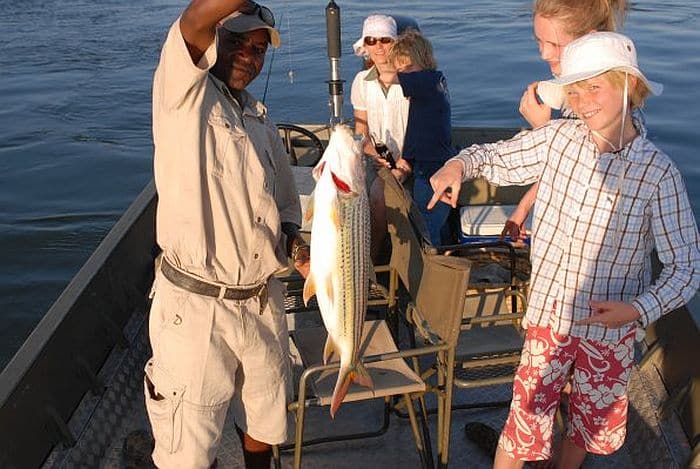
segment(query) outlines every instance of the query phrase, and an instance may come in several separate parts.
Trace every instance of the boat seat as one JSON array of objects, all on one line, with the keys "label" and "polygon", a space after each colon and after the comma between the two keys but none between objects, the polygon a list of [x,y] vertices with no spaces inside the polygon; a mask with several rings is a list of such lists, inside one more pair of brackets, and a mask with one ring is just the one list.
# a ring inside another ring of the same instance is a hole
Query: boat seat
[{"label": "boat seat", "polygon": [[[373,380],[374,390],[353,383],[350,387],[343,403],[409,393],[424,392],[426,388],[425,383],[406,363],[402,358],[368,362],[366,367]],[[362,356],[366,360],[370,357],[399,352],[395,344],[386,322],[382,320],[365,321],[361,345]],[[325,327],[308,327],[291,332],[291,338],[299,353],[302,364],[306,364],[305,369],[313,365],[322,363],[322,352],[327,336]],[[324,406],[330,405],[333,392],[338,375],[338,369],[333,369],[320,374],[309,382],[315,397],[319,398],[318,404]],[[338,364],[338,359],[335,355],[328,364]]]},{"label": "boat seat", "polygon": [[[377,172],[385,181],[384,189],[388,227],[392,248],[390,265],[408,299],[404,314],[412,347],[419,348],[439,345],[445,348],[432,362],[413,360],[414,369],[437,391],[437,467],[446,467],[449,459],[449,452],[453,390],[455,383],[455,356],[467,294],[468,281],[470,277],[471,261],[457,256],[447,256],[432,247],[426,234],[425,224],[411,197],[385,167]],[[426,413],[425,401],[421,400],[422,411]]]},{"label": "boat seat", "polygon": [[496,325],[487,327],[475,327],[461,332],[458,341],[456,359],[461,362],[478,359],[478,357],[493,356],[501,356],[513,354],[519,355],[523,345],[524,339],[521,333],[511,325]]},{"label": "boat seat", "polygon": [[[528,248],[524,247],[517,250],[509,243],[497,242],[463,246],[459,249],[450,249],[450,254],[463,256],[473,260],[472,272],[478,270],[477,266],[492,262],[508,274],[509,278],[504,283],[474,283],[470,280],[455,358],[457,369],[455,380],[455,386],[462,389],[471,389],[502,384],[511,384],[520,361],[521,352],[524,342],[524,332],[520,324],[527,306],[527,293],[530,269]],[[511,400],[476,402],[454,406],[459,409],[478,408],[484,406],[508,406]]]},{"label": "boat seat", "polygon": [[[418,421],[413,400],[419,398],[428,390],[426,382],[405,362],[421,356],[434,355],[443,351],[446,346],[440,345],[430,348],[399,350],[386,321],[382,319],[365,321],[361,344],[362,360],[373,381],[374,387],[370,389],[355,384],[351,385],[338,414],[353,411],[348,403],[384,398],[383,423],[379,429],[366,432],[327,436],[304,441],[306,413],[309,407],[330,406],[339,368],[338,358],[334,355],[328,364],[322,364],[322,355],[327,335],[325,327],[314,324],[314,320],[296,319],[293,323],[296,328],[290,332],[290,350],[293,360],[293,372],[297,396],[288,406],[288,410],[295,414],[294,444],[273,447],[275,467],[281,467],[280,451],[294,449],[294,468],[300,468],[303,447],[326,442],[350,440],[380,436],[388,430],[390,411],[396,404],[395,399],[407,410],[421,468],[433,468],[427,428],[427,415]],[[314,311],[306,313],[320,315]]]},{"label": "boat seat", "polygon": [[[288,410],[296,414],[294,436],[294,443],[273,448],[275,467],[281,467],[280,451],[294,449],[294,468],[301,467],[302,447],[327,442],[380,436],[388,429],[391,410],[400,407],[408,413],[412,432],[421,466],[425,468],[433,467],[431,443],[427,426],[428,415],[423,412],[419,421],[416,414],[414,400],[421,399],[425,392],[436,392],[439,400],[443,399],[441,389],[428,387],[425,381],[406,362],[413,363],[420,357],[431,355],[433,361],[451,345],[444,342],[437,343],[432,346],[399,350],[394,339],[397,321],[397,266],[392,264],[375,268],[385,286],[377,283],[370,288],[368,306],[368,319],[363,327],[362,351],[363,361],[373,380],[374,390],[352,384],[338,414],[353,411],[347,403],[384,398],[383,424],[380,429],[367,432],[328,436],[304,440],[306,412],[309,407],[329,406],[337,378],[339,365],[337,361],[322,365],[322,354],[327,334],[321,322],[317,304],[314,300],[305,306],[302,299],[304,280],[296,273],[285,272],[279,276],[288,289],[285,304],[290,334],[290,350],[294,359],[296,399],[288,405]],[[426,278],[433,279],[435,273],[457,279],[455,285],[468,278],[468,271],[460,260],[449,260],[444,264],[431,264],[425,268]],[[309,178],[307,169],[296,168],[296,178]],[[452,317],[462,312],[463,297],[453,309]],[[413,283],[420,284],[422,279],[416,277]],[[445,288],[451,288],[449,281]]]}]

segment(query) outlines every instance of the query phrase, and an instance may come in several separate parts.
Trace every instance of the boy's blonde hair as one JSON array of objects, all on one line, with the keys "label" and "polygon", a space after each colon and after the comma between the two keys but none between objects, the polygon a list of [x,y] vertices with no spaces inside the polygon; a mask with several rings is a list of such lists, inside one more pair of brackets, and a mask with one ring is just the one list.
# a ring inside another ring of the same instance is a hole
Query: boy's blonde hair
[{"label": "boy's blonde hair", "polygon": [[433,49],[430,41],[414,29],[408,29],[401,34],[391,48],[388,54],[388,60],[393,64],[402,63],[407,60],[425,70],[434,70],[438,67],[433,54]]},{"label": "boy's blonde hair", "polygon": [[560,21],[566,32],[576,38],[580,37],[592,31],[615,31],[623,25],[627,8],[627,0],[534,0],[533,9],[533,14]]},{"label": "boy's blonde hair", "polygon": [[[646,98],[650,95],[651,91],[644,81],[637,77],[635,86],[630,85],[629,83],[628,90],[629,101],[632,108],[641,108],[644,106]],[[620,90],[624,90],[626,76],[631,74],[618,70],[612,70],[602,75],[611,83],[611,84]]]},{"label": "boy's blonde hair", "polygon": [[[634,109],[643,107],[646,99],[650,95],[651,91],[644,81],[637,77],[635,85],[628,81],[628,97],[631,108]],[[623,91],[626,77],[632,75],[628,72],[617,70],[611,70],[597,76],[605,78],[609,83],[620,91]],[[570,87],[580,87],[584,86],[588,80],[583,80],[565,86],[567,90]]]}]

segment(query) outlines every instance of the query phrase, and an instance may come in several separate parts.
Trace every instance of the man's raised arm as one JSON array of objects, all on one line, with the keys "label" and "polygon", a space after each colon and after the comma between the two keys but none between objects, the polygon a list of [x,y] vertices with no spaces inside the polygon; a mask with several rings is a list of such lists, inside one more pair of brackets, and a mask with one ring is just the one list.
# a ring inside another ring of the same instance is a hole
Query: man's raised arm
[{"label": "man's raised arm", "polygon": [[214,40],[218,22],[235,11],[251,9],[255,6],[248,0],[193,0],[183,13],[180,22],[180,28],[194,65],[198,63],[204,53]]}]

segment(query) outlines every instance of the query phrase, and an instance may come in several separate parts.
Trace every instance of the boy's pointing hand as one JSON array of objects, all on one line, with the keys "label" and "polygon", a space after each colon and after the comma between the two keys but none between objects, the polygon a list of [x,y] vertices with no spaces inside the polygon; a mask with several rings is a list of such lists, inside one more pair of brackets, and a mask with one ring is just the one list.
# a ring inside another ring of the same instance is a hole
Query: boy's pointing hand
[{"label": "boy's pointing hand", "polygon": [[430,178],[430,183],[434,192],[433,196],[427,206],[430,211],[440,200],[456,209],[459,192],[461,188],[464,165],[459,161],[449,161]]}]

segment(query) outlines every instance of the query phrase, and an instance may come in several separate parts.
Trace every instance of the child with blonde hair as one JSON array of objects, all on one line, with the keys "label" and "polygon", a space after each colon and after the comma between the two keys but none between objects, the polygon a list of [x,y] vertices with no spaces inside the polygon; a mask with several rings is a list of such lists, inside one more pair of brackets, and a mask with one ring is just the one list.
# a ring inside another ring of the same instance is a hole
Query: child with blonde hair
[{"label": "child with blonde hair", "polygon": [[[429,206],[440,200],[455,207],[462,181],[481,176],[496,185],[522,185],[540,180],[534,215],[530,298],[526,314],[527,331],[521,361],[515,376],[510,412],[499,441],[494,468],[521,468],[525,462],[550,459],[554,416],[565,384],[572,381],[568,410],[568,432],[562,444],[558,467],[579,468],[588,452],[605,455],[617,451],[626,439],[627,387],[633,364],[635,331],[690,301],[700,285],[700,237],[681,174],[671,159],[647,139],[644,124],[630,113],[642,105],[647,94],[660,94],[662,87],[648,80],[638,67],[635,46],[627,36],[610,32],[594,32],[573,41],[563,50],[559,78],[538,83],[537,92],[546,105],[556,109],[565,104],[577,117],[555,120],[530,131],[524,131],[507,141],[471,146],[446,163],[430,180],[435,191]],[[657,280],[652,284],[651,254],[655,248],[663,267]]]},{"label": "child with blonde hair", "polygon": [[432,194],[429,179],[447,160],[456,154],[451,144],[451,109],[446,79],[442,72],[438,70],[431,43],[417,31],[410,29],[399,36],[389,52],[388,58],[397,71],[397,78],[405,97],[409,99],[409,111],[402,156],[392,173],[401,181],[405,180],[409,173],[414,172],[413,197],[424,218],[432,245],[440,245],[451,241],[448,231],[444,226],[451,209],[447,206],[438,206],[430,210],[426,208]]},{"label": "child with blonde hair", "polygon": [[[562,49],[575,39],[593,31],[615,31],[622,26],[626,14],[627,4],[626,0],[535,0],[533,4],[533,30],[542,60],[547,61],[555,78],[560,72],[560,58]],[[546,124],[551,118],[552,110],[547,104],[539,101],[536,92],[537,82],[529,84],[521,99],[519,109],[522,115],[533,128]],[[502,234],[514,240],[522,240],[525,236],[524,224],[534,203],[538,185],[536,182],[522,198],[518,206],[507,222]],[[567,117],[571,116],[571,111],[564,109],[561,116]]]}]

